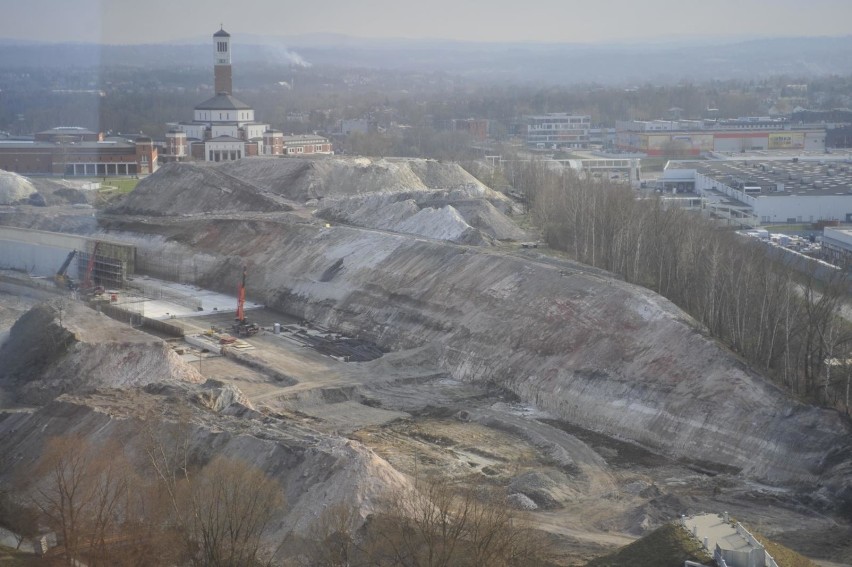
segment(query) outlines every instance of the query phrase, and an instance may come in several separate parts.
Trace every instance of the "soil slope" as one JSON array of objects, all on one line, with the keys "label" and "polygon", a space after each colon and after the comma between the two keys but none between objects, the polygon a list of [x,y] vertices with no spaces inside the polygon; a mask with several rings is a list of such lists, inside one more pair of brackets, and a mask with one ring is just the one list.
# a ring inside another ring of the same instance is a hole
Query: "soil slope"
[{"label": "soil slope", "polygon": [[65,392],[84,392],[103,387],[126,388],[161,381],[177,381],[198,382],[203,380],[196,370],[182,363],[164,342],[105,317],[75,302],[64,301],[37,305],[22,316],[12,327],[7,340],[0,348],[0,388],[19,403],[34,404],[46,403]]},{"label": "soil slope", "polygon": [[[181,232],[173,224],[168,229],[179,240],[196,242],[193,253],[206,252],[211,259],[199,283],[227,290],[236,283],[238,257],[249,264],[249,294],[276,308],[333,329],[363,336],[392,351],[432,343],[439,348],[439,364],[456,378],[469,381],[496,381],[530,402],[576,425],[633,441],[673,457],[691,459],[766,482],[821,489],[827,503],[840,493],[849,497],[848,477],[843,472],[851,456],[849,426],[834,412],[799,404],[762,378],[746,370],[737,358],[703,333],[701,328],[673,304],[649,291],[623,283],[601,271],[532,254],[522,256],[344,227],[325,228],[276,222],[218,221],[215,226],[188,222]],[[334,278],[322,277],[335,264]],[[169,253],[179,254],[180,246],[172,245]]]}]

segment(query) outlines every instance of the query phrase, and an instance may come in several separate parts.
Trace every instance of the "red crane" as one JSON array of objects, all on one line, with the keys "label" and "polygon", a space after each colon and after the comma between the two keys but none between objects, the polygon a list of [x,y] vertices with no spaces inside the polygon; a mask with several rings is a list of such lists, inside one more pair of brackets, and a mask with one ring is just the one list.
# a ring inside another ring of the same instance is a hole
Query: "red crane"
[{"label": "red crane", "polygon": [[236,317],[236,321],[232,328],[234,333],[240,336],[252,336],[258,333],[260,329],[256,323],[250,322],[245,318],[244,305],[245,307],[245,296],[247,268],[244,265],[241,282],[238,288],[238,300]]},{"label": "red crane", "polygon": [[238,302],[236,316],[236,321],[240,323],[244,322],[245,318],[244,312],[245,296],[245,291],[247,271],[247,267],[244,266],[242,274],[242,279],[240,284],[238,288]]},{"label": "red crane", "polygon": [[90,290],[94,288],[94,284],[92,280],[92,275],[95,264],[97,252],[100,244],[100,242],[96,241],[92,252],[88,260],[87,266],[84,279],[84,283],[83,288],[86,290]]}]

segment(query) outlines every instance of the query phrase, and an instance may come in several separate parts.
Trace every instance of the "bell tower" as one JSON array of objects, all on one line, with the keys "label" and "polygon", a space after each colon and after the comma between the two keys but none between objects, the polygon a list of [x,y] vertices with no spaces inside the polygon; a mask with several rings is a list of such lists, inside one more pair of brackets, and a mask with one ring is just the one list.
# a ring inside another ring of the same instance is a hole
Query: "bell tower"
[{"label": "bell tower", "polygon": [[216,94],[223,93],[232,94],[232,74],[230,44],[230,34],[220,27],[220,30],[213,34],[214,46],[214,89]]}]

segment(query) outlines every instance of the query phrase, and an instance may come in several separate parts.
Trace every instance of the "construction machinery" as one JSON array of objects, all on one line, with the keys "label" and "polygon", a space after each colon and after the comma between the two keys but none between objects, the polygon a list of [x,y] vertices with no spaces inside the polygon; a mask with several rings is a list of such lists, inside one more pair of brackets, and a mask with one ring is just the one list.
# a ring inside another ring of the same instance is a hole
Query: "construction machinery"
[{"label": "construction machinery", "polygon": [[256,323],[250,322],[246,319],[244,311],[245,305],[245,293],[246,287],[247,267],[244,267],[243,269],[241,282],[238,289],[238,300],[236,318],[234,325],[232,327],[232,332],[237,335],[243,337],[252,336],[258,333],[260,329]]},{"label": "construction machinery", "polygon": [[102,286],[96,286],[92,277],[95,266],[96,258],[100,242],[96,241],[94,245],[92,253],[89,257],[83,283],[83,290],[94,295],[102,295],[105,291]]},{"label": "construction machinery", "polygon": [[54,276],[54,281],[57,286],[73,290],[77,289],[77,285],[70,276],[66,273],[72,261],[77,254],[77,250],[75,249],[70,252]]}]

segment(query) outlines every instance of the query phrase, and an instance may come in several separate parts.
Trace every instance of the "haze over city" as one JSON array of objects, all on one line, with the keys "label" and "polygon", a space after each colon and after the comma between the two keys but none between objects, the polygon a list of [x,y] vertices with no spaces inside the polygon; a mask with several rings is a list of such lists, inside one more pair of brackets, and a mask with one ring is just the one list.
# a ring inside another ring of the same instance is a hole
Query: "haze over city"
[{"label": "haze over city", "polygon": [[692,0],[605,0],[596,2],[553,0],[536,0],[522,3],[507,0],[435,1],[428,3],[386,0],[330,0],[320,3],[260,0],[240,4],[238,10],[228,0],[120,2],[101,0],[31,0],[25,1],[3,0],[0,38],[37,41],[130,44],[195,41],[203,37],[197,30],[215,28],[222,22],[231,33],[276,36],[297,36],[305,34],[338,34],[369,38],[444,39],[483,42],[527,42],[590,43],[652,41],[675,39],[831,36],[848,34],[852,3],[842,0],[813,0],[807,3],[794,0],[718,0],[707,2]]}]

